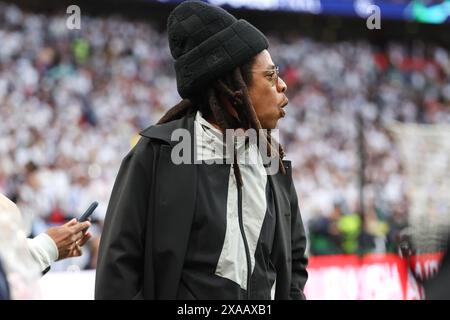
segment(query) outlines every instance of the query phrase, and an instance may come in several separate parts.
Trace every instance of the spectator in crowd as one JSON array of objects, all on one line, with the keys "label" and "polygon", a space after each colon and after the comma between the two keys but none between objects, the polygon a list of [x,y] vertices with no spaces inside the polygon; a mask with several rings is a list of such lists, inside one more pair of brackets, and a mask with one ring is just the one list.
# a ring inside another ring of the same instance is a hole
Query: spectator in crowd
[{"label": "spectator in crowd", "polygon": [[425,281],[424,285],[425,295],[425,299],[430,300],[450,300],[450,289],[449,285],[450,281],[450,236],[447,241],[446,250],[443,257],[440,265],[439,270],[435,276]]},{"label": "spectator in crowd", "polygon": [[[27,250],[18,250],[14,252],[16,236],[26,230],[19,228],[21,223],[16,221],[22,221],[20,212],[16,205],[5,196],[0,193],[0,214],[3,218],[1,222],[0,229],[5,237],[0,244],[0,256],[3,260],[7,271],[6,275],[16,273],[14,261],[14,257],[19,257],[21,252],[26,256],[21,257],[26,261],[28,256],[32,257],[34,264],[42,273],[46,273],[50,269],[50,265],[55,261],[78,256],[82,254],[81,248],[91,236],[87,229],[91,226],[89,221],[79,223],[74,219],[67,223],[61,226],[49,228],[46,232],[40,234],[34,238],[28,238],[24,243]],[[12,234],[11,238],[7,237]],[[21,243],[23,239],[19,239]],[[23,232],[24,237],[26,232]]]}]

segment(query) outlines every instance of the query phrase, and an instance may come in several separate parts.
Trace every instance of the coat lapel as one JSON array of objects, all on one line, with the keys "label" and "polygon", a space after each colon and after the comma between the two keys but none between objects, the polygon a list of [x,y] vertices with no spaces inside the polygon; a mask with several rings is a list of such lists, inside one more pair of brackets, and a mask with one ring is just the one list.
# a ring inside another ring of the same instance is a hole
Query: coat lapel
[{"label": "coat lapel", "polygon": [[286,169],[286,176],[279,173],[275,175],[269,176],[269,182],[272,188],[274,196],[277,219],[272,256],[272,260],[277,271],[277,275],[275,295],[275,299],[288,299],[290,290],[289,285],[291,281],[291,228],[291,212],[289,194],[291,174],[291,165],[290,161],[283,161]]},{"label": "coat lapel", "polygon": [[[172,147],[178,142],[171,141],[171,134],[175,129],[184,128],[190,132],[190,137],[194,138],[194,117],[184,117],[166,124],[153,126],[140,133],[144,136],[162,142],[159,146],[159,155],[154,173],[156,183],[155,188],[155,198],[153,235],[154,245],[154,263],[155,273],[159,275],[156,281],[156,298],[161,299],[176,299],[180,279],[190,234],[194,214],[197,195],[197,164],[174,164],[171,158]],[[194,141],[191,138],[191,147]]]},{"label": "coat lapel", "polygon": [[157,208],[155,212],[154,241],[155,266],[156,274],[161,275],[156,279],[157,285],[156,295],[162,299],[175,299],[182,271],[195,209],[195,202],[197,195],[197,166],[186,164],[177,165],[173,164],[170,158],[171,148],[168,146],[162,145],[157,171],[159,186],[156,186],[156,198]]}]

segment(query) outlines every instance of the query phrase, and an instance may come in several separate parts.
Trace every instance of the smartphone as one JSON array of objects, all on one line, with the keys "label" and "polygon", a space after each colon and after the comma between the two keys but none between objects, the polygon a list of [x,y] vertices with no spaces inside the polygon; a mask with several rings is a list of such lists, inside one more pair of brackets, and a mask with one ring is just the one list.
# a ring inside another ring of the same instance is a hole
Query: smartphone
[{"label": "smartphone", "polygon": [[78,222],[83,222],[87,220],[94,211],[98,205],[98,202],[96,201],[94,201],[89,207],[83,214],[83,215],[78,218]]}]

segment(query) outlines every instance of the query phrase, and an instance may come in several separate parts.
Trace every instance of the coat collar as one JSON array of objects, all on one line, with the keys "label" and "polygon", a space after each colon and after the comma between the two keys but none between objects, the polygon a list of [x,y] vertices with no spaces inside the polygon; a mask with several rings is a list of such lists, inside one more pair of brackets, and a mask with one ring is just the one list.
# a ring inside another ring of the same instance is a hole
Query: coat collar
[{"label": "coat collar", "polygon": [[[189,130],[192,136],[194,136],[194,127],[195,113],[176,120],[171,121],[167,123],[157,125],[153,125],[147,128],[140,132],[140,135],[147,138],[159,140],[173,147],[179,142],[177,141],[172,141],[171,138],[172,132],[177,129],[182,128]],[[287,160],[283,160],[286,169],[290,176],[291,166],[291,161]]]},{"label": "coat collar", "polygon": [[157,125],[153,125],[147,128],[140,132],[140,135],[148,138],[153,139],[159,140],[163,142],[172,146],[172,147],[176,145],[179,141],[172,141],[171,138],[172,132],[177,129],[182,128],[189,130],[192,137],[194,133],[194,123],[195,113],[181,118],[176,120],[171,121],[167,123]]}]

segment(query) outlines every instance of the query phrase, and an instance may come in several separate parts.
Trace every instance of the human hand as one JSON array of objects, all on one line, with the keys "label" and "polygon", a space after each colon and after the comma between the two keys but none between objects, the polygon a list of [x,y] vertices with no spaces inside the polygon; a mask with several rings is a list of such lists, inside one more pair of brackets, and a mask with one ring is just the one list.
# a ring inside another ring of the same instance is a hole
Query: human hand
[{"label": "human hand", "polygon": [[67,258],[79,256],[82,254],[81,247],[91,238],[91,234],[87,230],[91,225],[90,221],[78,222],[75,218],[63,225],[49,228],[46,232],[54,241],[58,249],[58,260],[61,260]]}]

